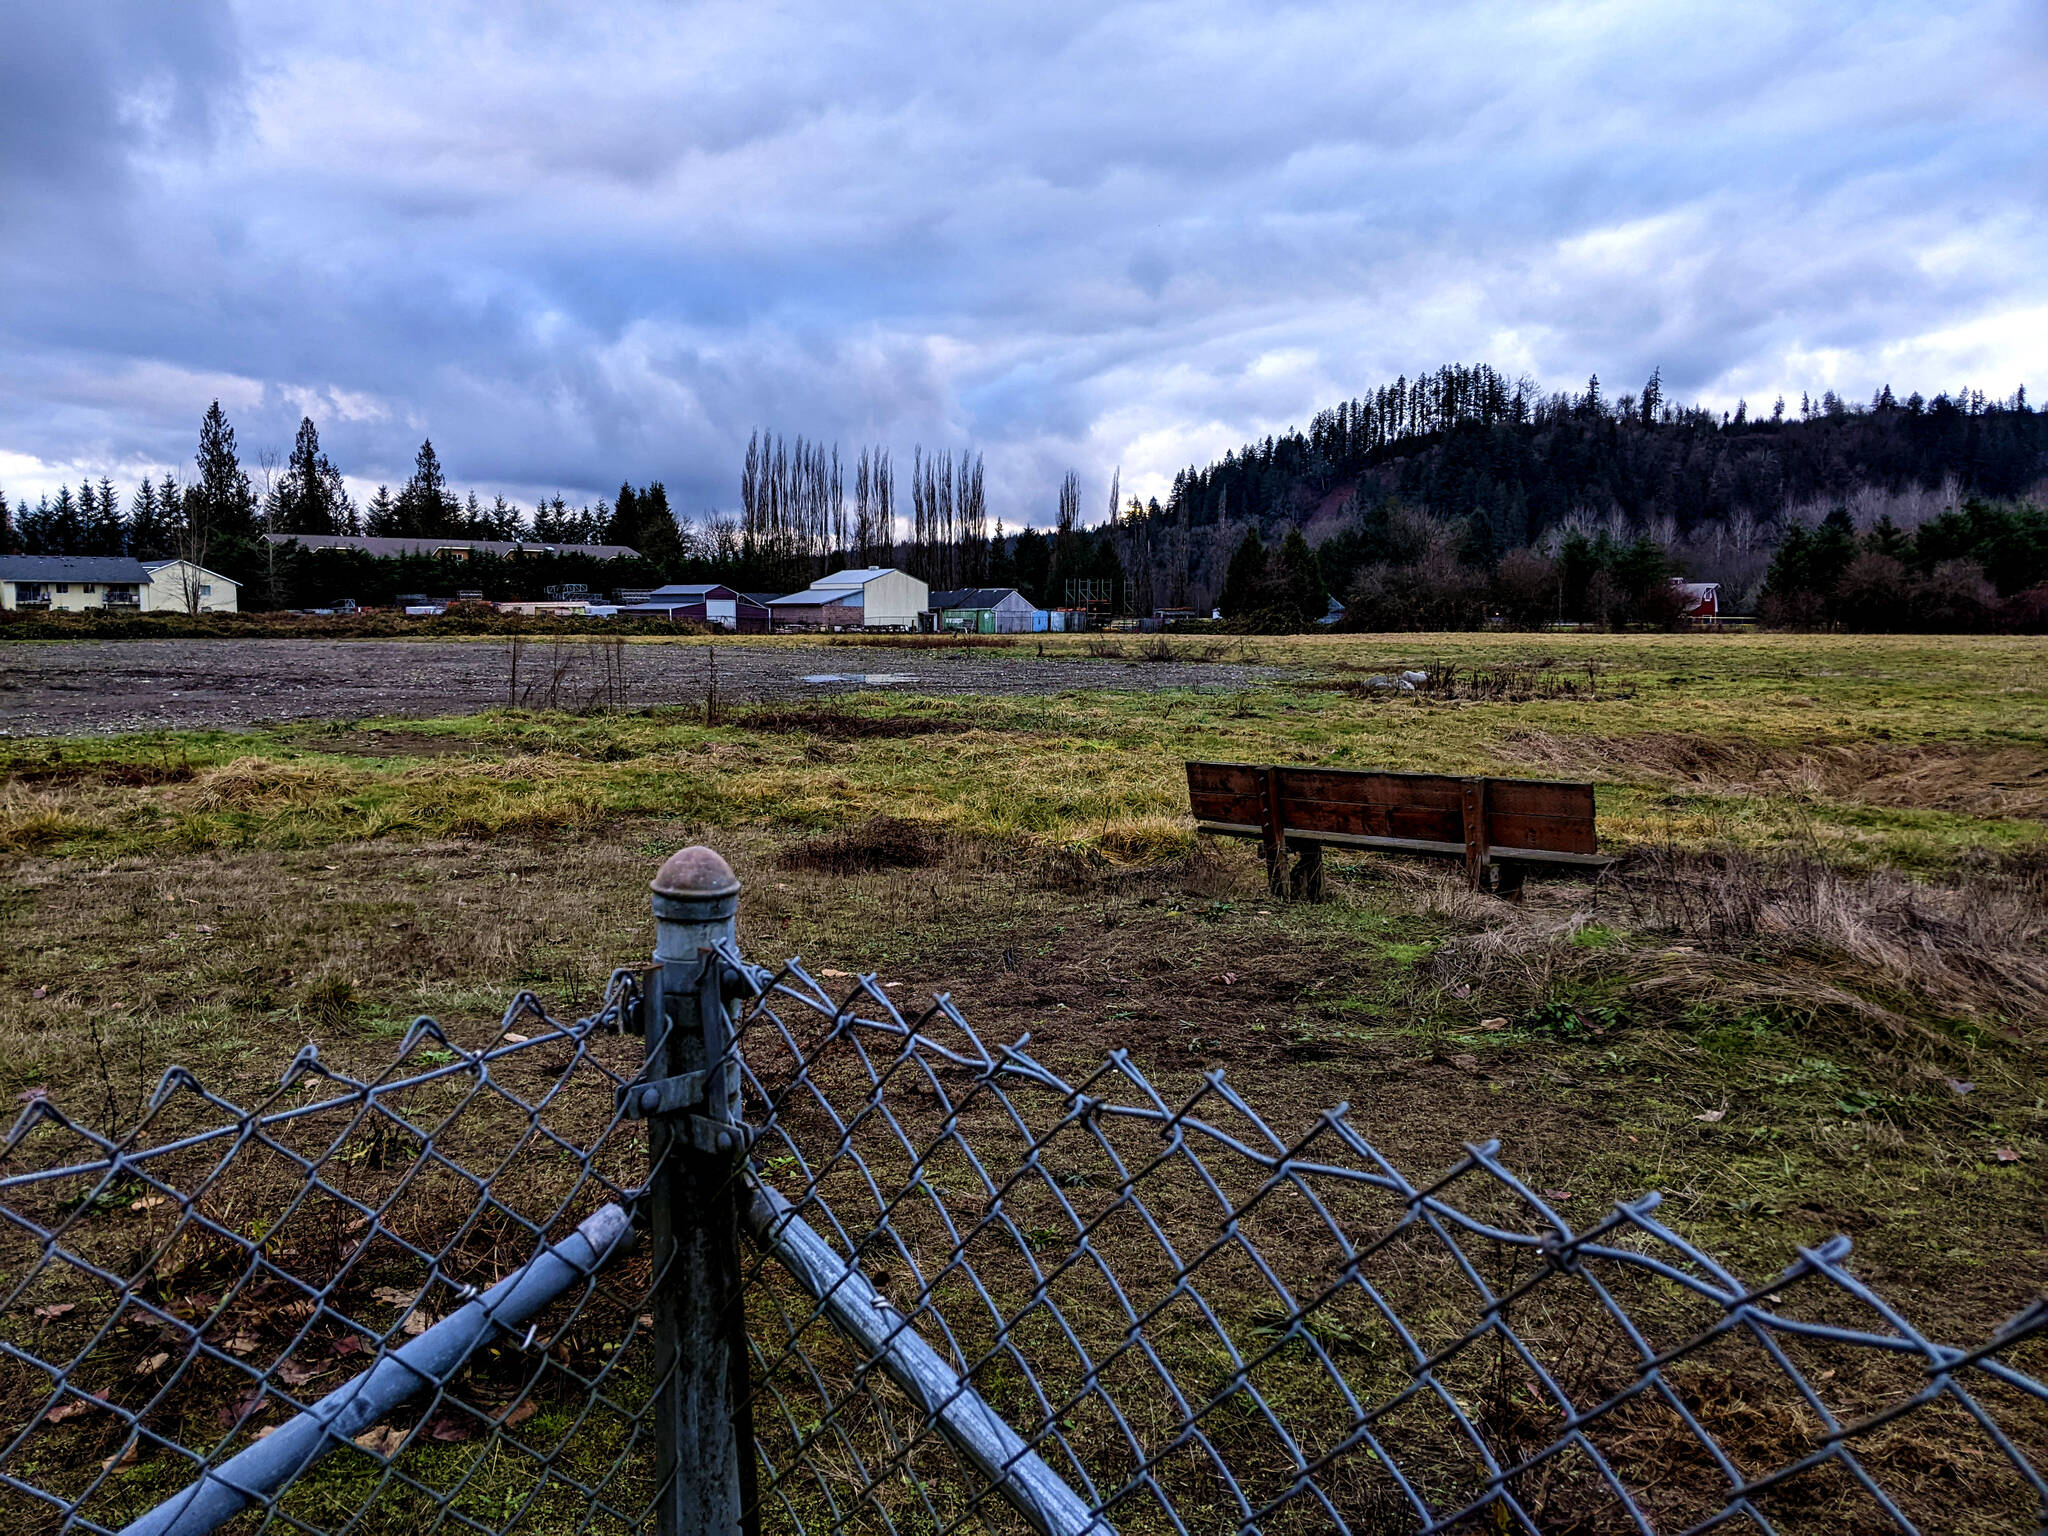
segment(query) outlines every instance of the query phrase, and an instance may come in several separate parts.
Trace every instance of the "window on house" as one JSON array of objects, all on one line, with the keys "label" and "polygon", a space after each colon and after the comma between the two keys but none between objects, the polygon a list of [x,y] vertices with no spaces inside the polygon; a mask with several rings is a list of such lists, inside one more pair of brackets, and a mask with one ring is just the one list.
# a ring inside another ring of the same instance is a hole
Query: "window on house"
[{"label": "window on house", "polygon": [[199,595],[204,598],[212,595],[212,587],[208,584],[202,584],[199,588]]},{"label": "window on house", "polygon": [[86,583],[81,586],[82,593],[86,595],[94,595],[97,590],[96,584],[90,583]]},{"label": "window on house", "polygon": [[61,593],[68,593],[69,588],[67,583],[56,583],[55,588],[56,592]]}]

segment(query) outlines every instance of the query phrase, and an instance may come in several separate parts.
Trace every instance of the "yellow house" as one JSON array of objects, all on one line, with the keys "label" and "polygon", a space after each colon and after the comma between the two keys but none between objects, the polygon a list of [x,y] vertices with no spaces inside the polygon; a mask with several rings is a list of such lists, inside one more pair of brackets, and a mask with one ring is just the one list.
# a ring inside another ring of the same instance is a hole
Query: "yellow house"
[{"label": "yellow house", "polygon": [[238,610],[238,583],[198,565],[180,560],[144,562],[125,557],[97,556],[0,556],[0,609],[39,611],[187,612]]},{"label": "yellow house", "polygon": [[178,559],[143,562],[151,580],[143,595],[144,612],[238,612],[239,584],[196,563]]}]

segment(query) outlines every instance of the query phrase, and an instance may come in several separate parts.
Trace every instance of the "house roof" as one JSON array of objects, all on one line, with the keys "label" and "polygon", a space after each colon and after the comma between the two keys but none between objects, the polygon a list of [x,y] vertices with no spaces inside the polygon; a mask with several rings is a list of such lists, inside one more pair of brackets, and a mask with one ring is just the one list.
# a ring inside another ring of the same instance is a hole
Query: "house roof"
[{"label": "house roof", "polygon": [[668,584],[653,590],[650,595],[650,600],[664,600],[676,603],[702,601],[714,594],[722,593],[731,596],[738,596],[733,590],[721,584]]},{"label": "house roof", "polygon": [[929,594],[929,608],[935,611],[962,609],[994,609],[1008,597],[1021,595],[1016,588],[986,588],[959,589]]},{"label": "house roof", "polygon": [[458,549],[501,555],[518,553],[539,554],[543,553],[583,555],[601,559],[636,558],[640,551],[627,545],[552,543],[536,540],[501,541],[454,538],[300,534],[264,534],[266,541],[279,544],[296,542],[304,549],[353,549],[379,558]]},{"label": "house roof", "polygon": [[151,580],[150,574],[141,562],[133,558],[112,556],[0,556],[0,580],[19,582],[78,582],[144,585]]},{"label": "house roof", "polygon": [[846,586],[835,577],[831,583],[823,583],[789,595],[770,599],[770,606],[810,606],[819,605],[864,606],[864,587],[860,585]]},{"label": "house roof", "polygon": [[196,570],[216,581],[239,588],[240,583],[198,563],[177,558],[167,558],[142,562],[153,580],[156,573],[169,567],[181,564],[189,564]]}]

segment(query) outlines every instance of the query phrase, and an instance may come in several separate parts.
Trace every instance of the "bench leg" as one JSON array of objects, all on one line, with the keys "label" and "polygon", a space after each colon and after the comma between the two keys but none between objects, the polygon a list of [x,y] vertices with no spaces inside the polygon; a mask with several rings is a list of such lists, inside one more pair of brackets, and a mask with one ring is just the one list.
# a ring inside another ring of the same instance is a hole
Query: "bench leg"
[{"label": "bench leg", "polygon": [[1285,900],[1288,894],[1287,855],[1284,842],[1267,845],[1265,850],[1268,890],[1272,897]]},{"label": "bench leg", "polygon": [[1498,872],[1496,877],[1495,894],[1503,900],[1519,904],[1522,900],[1525,874],[1525,866],[1519,863],[1505,862],[1496,866]]},{"label": "bench leg", "polygon": [[1320,844],[1311,844],[1301,849],[1290,878],[1290,894],[1292,899],[1318,903],[1324,900],[1324,850]]}]

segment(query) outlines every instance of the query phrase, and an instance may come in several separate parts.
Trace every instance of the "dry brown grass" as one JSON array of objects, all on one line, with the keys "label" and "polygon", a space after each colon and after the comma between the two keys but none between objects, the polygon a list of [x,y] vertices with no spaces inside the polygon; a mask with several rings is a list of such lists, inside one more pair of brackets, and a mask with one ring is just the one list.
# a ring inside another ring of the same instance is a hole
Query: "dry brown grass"
[{"label": "dry brown grass", "polygon": [[1603,781],[1653,779],[1696,792],[1804,796],[1909,810],[1942,810],[1980,817],[2040,819],[2048,815],[2048,748],[1966,742],[1903,744],[1877,742],[1777,745],[1749,737],[1708,737],[1660,730],[1620,736],[1563,736],[1542,730],[1517,730],[1504,737],[1500,755],[1546,772],[1589,777]]}]

